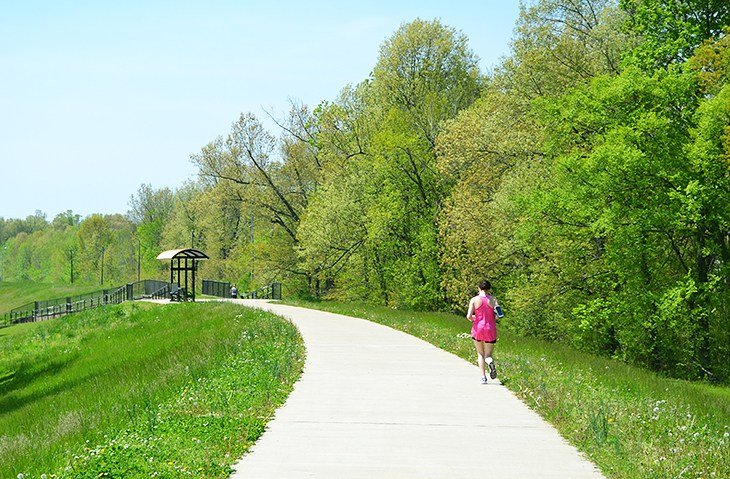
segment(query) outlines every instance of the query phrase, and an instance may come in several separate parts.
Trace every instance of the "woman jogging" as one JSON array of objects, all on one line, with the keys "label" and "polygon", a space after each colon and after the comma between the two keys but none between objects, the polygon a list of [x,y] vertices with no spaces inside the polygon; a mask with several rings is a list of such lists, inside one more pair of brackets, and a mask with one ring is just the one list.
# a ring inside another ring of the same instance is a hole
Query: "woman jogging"
[{"label": "woman jogging", "polygon": [[482,375],[482,383],[487,383],[485,367],[485,361],[489,369],[491,379],[497,378],[496,368],[492,356],[492,354],[497,337],[495,313],[494,309],[497,304],[496,298],[490,294],[491,284],[488,280],[482,280],[479,284],[479,294],[470,300],[467,315],[467,319],[473,323],[471,333],[478,355],[478,362]]}]

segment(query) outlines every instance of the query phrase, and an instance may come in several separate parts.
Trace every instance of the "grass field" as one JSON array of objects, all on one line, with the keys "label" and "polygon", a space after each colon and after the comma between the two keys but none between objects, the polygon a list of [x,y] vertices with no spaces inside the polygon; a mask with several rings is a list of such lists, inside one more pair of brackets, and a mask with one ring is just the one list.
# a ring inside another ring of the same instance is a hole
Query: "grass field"
[{"label": "grass field", "polygon": [[[557,427],[560,433],[598,465],[606,477],[619,479],[676,478],[730,478],[730,388],[659,377],[653,373],[608,359],[581,353],[562,345],[517,336],[501,330],[495,352],[500,380],[528,405]],[[470,325],[463,317],[445,313],[410,312],[375,306],[326,302],[315,303],[286,301],[288,303],[368,319],[411,334],[475,363],[474,345],[468,333]]]},{"label": "grass field", "polygon": [[231,466],[260,435],[276,407],[282,403],[302,369],[304,351],[301,339],[293,325],[272,315],[227,304],[184,304],[160,306],[143,303],[129,303],[42,322],[0,328],[0,478],[71,477],[75,478],[124,477],[227,477]]},{"label": "grass field", "polygon": [[44,300],[86,293],[103,289],[98,285],[62,285],[42,283],[26,282],[0,282],[0,315],[4,314],[12,309],[37,300]]}]

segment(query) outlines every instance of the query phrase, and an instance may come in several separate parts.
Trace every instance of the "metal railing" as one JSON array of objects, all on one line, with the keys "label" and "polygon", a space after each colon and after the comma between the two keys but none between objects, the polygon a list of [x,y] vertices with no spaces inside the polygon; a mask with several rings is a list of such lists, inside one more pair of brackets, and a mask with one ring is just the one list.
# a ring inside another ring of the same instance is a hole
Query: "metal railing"
[{"label": "metal railing", "polygon": [[[0,317],[0,326],[8,326],[13,324],[38,321],[74,313],[107,305],[115,305],[127,300],[152,299],[169,299],[175,301],[184,301],[190,298],[189,292],[185,288],[181,288],[176,284],[155,280],[143,280],[137,282],[83,294],[33,302],[15,308]],[[282,293],[281,283],[275,282],[251,292],[241,294],[240,298],[251,299],[281,299]],[[223,297],[228,297],[230,293],[230,283],[211,280],[203,280],[203,293]],[[206,282],[214,289],[207,290],[215,293],[206,292]]]},{"label": "metal railing", "polygon": [[268,299],[281,300],[281,283],[275,282],[268,285],[266,285],[254,291],[242,294],[240,298],[247,299]]},{"label": "metal railing", "polygon": [[[168,295],[172,284],[165,281],[155,280],[143,280],[131,284],[132,286],[132,291],[128,295],[128,299],[132,300],[147,299],[164,299],[163,293],[164,289]],[[130,288],[128,284],[126,288]]]},{"label": "metal railing", "polygon": [[202,293],[205,295],[215,296],[225,298],[230,296],[231,283],[227,282],[212,280],[208,280],[204,279],[202,282]]},{"label": "metal railing", "polygon": [[33,302],[17,307],[6,313],[5,324],[12,324],[37,321],[56,317],[102,306],[121,303],[127,299],[127,286],[119,286],[111,289],[105,289],[83,294]]}]

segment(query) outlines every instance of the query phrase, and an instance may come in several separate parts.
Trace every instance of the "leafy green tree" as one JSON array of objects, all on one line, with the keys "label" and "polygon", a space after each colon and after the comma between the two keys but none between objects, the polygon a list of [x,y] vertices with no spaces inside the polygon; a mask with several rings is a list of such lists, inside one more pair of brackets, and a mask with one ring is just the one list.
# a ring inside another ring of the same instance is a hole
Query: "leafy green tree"
[{"label": "leafy green tree", "polygon": [[[541,249],[542,241],[527,240],[513,228],[527,221],[538,232],[542,219],[528,216],[516,209],[511,197],[515,191],[532,191],[546,173],[545,167],[552,160],[545,144],[544,125],[533,106],[536,99],[558,97],[575,86],[586,83],[598,74],[619,72],[621,54],[634,40],[618,30],[625,18],[612,1],[545,0],[521,9],[512,55],[497,68],[481,98],[447,124],[437,140],[438,170],[449,185],[450,192],[439,215],[439,238],[443,271],[442,282],[451,305],[460,309],[474,290],[474,284],[480,276],[495,278],[498,292],[508,294],[513,307],[526,312],[525,317],[544,317],[545,313],[531,312],[532,289],[520,282],[520,289],[509,289],[509,274],[520,271],[528,263],[549,265]],[[530,320],[520,324],[524,331],[549,330]]]},{"label": "leafy green tree", "polygon": [[153,189],[150,184],[142,184],[135,195],[130,196],[128,217],[136,225],[137,233],[137,238],[140,243],[141,255],[141,265],[143,272],[146,276],[159,277],[164,268],[163,264],[156,260],[157,255],[162,251],[162,235],[165,224],[169,220],[173,207],[173,192],[168,188]]},{"label": "leafy green tree", "polygon": [[[248,281],[261,284],[283,276],[300,277],[309,285],[312,281],[312,272],[300,268],[294,249],[298,241],[297,232],[302,213],[318,183],[321,161],[314,146],[309,112],[305,107],[294,105],[288,119],[280,124],[285,132],[279,140],[265,130],[257,118],[251,114],[241,115],[226,139],[219,138],[205,147],[193,160],[200,168],[200,174],[227,204],[221,203],[217,214],[229,215],[237,219],[225,222],[230,228],[227,241],[220,243],[224,248],[245,248],[247,261],[261,263],[264,274],[256,280],[249,274]],[[259,223],[256,219],[262,219],[276,227],[263,244],[248,240],[259,236],[253,231]],[[213,238],[206,233],[207,243],[212,245]]]},{"label": "leafy green tree", "polygon": [[[548,227],[540,233],[560,249],[550,255],[554,275],[552,294],[565,300],[564,290],[573,291],[574,323],[566,328],[548,324],[548,329],[562,331],[573,340],[670,373],[719,374],[718,363],[713,363],[709,353],[714,330],[722,327],[709,307],[729,292],[718,283],[727,265],[722,256],[730,222],[725,206],[730,188],[727,167],[723,164],[723,125],[728,125],[727,100],[721,95],[698,102],[696,76],[684,74],[645,74],[631,67],[616,78],[601,77],[561,99],[544,105],[551,126],[552,146],[558,156],[541,187],[531,193],[528,210],[547,219]],[[727,338],[726,328],[715,333]],[[563,256],[569,250],[572,262]]]},{"label": "leafy green tree", "polygon": [[626,13],[618,8],[614,0],[541,0],[529,6],[522,6],[515,30],[512,55],[506,58],[496,70],[493,80],[498,86],[526,99],[563,94],[571,86],[589,81],[596,75],[618,73],[621,68],[621,60],[624,53],[639,40],[634,33],[625,31]]},{"label": "leafy green tree", "polygon": [[92,281],[95,275],[99,280],[100,284],[104,283],[101,278],[105,275],[103,269],[105,267],[106,251],[112,239],[108,222],[102,215],[97,214],[93,214],[81,222],[77,235],[79,248],[79,262],[82,270],[87,281]]},{"label": "leafy green tree", "polygon": [[403,25],[381,45],[379,58],[374,68],[372,92],[376,106],[383,109],[385,115],[391,115],[390,109],[396,109],[404,115],[401,121],[406,122],[412,131],[433,147],[443,121],[453,117],[463,108],[472,103],[479,93],[482,80],[478,67],[478,58],[469,47],[467,37],[453,28],[445,26],[438,20],[428,21],[417,19]]},{"label": "leafy green tree", "polygon": [[665,67],[671,64],[684,62],[691,57],[695,49],[709,38],[718,38],[730,25],[730,4],[724,0],[620,0],[621,8],[628,13],[628,29],[641,37],[641,43],[632,53],[633,61],[646,68]]},{"label": "leafy green tree", "polygon": [[435,143],[446,121],[468,106],[478,97],[483,85],[476,58],[463,34],[436,21],[415,20],[402,26],[383,44],[366,100],[369,106],[367,114],[374,126],[370,144],[370,155],[362,161],[370,173],[365,221],[368,234],[368,255],[379,270],[377,275],[385,289],[394,293],[393,302],[420,308],[438,308],[442,303],[437,241],[436,218],[446,191],[436,168]]},{"label": "leafy green tree", "polygon": [[65,212],[57,214],[54,218],[51,224],[54,228],[59,230],[63,230],[70,226],[75,226],[79,225],[81,220],[81,215],[75,214],[70,209]]}]

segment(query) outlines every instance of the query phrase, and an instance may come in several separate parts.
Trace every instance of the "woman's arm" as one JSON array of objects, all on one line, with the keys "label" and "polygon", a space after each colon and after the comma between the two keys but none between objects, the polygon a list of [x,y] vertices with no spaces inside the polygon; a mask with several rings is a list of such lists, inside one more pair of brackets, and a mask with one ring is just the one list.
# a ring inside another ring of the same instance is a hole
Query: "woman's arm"
[{"label": "woman's arm", "polygon": [[488,302],[489,306],[493,309],[494,308],[498,305],[498,302],[495,296],[490,295],[489,297],[488,295]]},{"label": "woman's arm", "polygon": [[472,317],[474,310],[474,299],[472,298],[469,303],[468,310],[466,317],[467,320],[472,321]]}]

